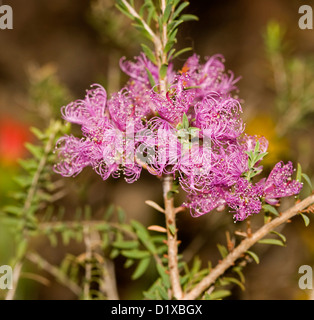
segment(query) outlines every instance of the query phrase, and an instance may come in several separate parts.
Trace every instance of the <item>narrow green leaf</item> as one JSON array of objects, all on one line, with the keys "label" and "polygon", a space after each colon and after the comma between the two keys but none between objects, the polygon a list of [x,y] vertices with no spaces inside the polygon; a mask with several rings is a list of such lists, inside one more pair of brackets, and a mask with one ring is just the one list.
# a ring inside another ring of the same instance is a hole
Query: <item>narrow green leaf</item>
[{"label": "narrow green leaf", "polygon": [[189,47],[182,49],[176,52],[172,57],[172,59],[174,59],[178,57],[182,54],[189,51],[193,50],[193,48]]},{"label": "narrow green leaf", "polygon": [[24,239],[18,244],[17,251],[17,259],[22,259],[25,254],[28,244],[28,241],[25,239]]},{"label": "narrow green leaf", "polygon": [[29,187],[31,185],[32,181],[32,177],[27,175],[28,176],[24,175],[26,176],[17,176],[13,177],[13,181],[17,183],[20,187],[25,188]]},{"label": "narrow green leaf", "polygon": [[132,14],[130,14],[126,7],[125,7],[121,4],[116,4],[117,9],[120,11],[125,15],[132,20],[134,20],[134,18]]},{"label": "narrow green leaf", "polygon": [[143,50],[143,51],[150,61],[153,62],[156,66],[157,62],[156,57],[154,53],[147,45],[143,44],[141,44],[141,46]]},{"label": "narrow green leaf", "polygon": [[178,26],[184,22],[183,20],[179,20],[177,21],[173,21],[173,22],[168,24],[167,28],[168,32],[168,39],[173,39],[174,35],[176,35],[178,31]]},{"label": "narrow green leaf", "polygon": [[300,182],[301,182],[302,178],[302,170],[301,165],[302,164],[298,163],[297,167],[296,180]]},{"label": "narrow green leaf", "polygon": [[188,129],[189,127],[189,121],[187,116],[186,113],[184,113],[182,119],[183,130],[184,129]]},{"label": "narrow green leaf", "polygon": [[37,159],[41,159],[41,158],[43,154],[43,148],[40,146],[36,146],[30,143],[26,143],[25,146],[28,151]]},{"label": "narrow green leaf", "polygon": [[184,14],[180,16],[180,19],[186,22],[189,21],[198,21],[199,19],[196,15],[190,14]]},{"label": "narrow green leaf", "polygon": [[185,275],[181,277],[180,278],[180,282],[181,286],[185,286],[183,285],[187,284],[188,281],[190,277],[187,273],[187,275]]},{"label": "narrow green leaf", "polygon": [[263,239],[259,241],[258,242],[258,243],[263,244],[269,244],[273,245],[284,246],[284,244],[281,240],[277,239]]},{"label": "narrow green leaf", "polygon": [[167,300],[169,300],[169,297],[167,291],[161,286],[157,286],[157,289],[160,294],[162,298],[162,299]]},{"label": "narrow green leaf", "polygon": [[308,216],[302,213],[299,213],[303,219],[306,227],[310,224],[310,220]]},{"label": "narrow green leaf", "polygon": [[10,205],[3,207],[3,209],[1,210],[5,211],[5,212],[13,215],[20,216],[22,212],[22,209],[19,207],[11,205]]},{"label": "narrow green leaf", "polygon": [[142,243],[152,254],[156,254],[157,252],[156,246],[154,244],[150,237],[150,235],[146,228],[141,224],[137,221],[133,220],[132,219],[131,224]]},{"label": "narrow green leaf", "polygon": [[116,248],[114,248],[110,253],[110,259],[114,259],[120,254],[120,250]]},{"label": "narrow green leaf", "polygon": [[224,258],[228,255],[228,251],[226,247],[220,244],[217,244],[218,249],[222,257],[223,258]]},{"label": "narrow green leaf", "polygon": [[[164,50],[163,50],[166,55],[172,48],[176,42],[176,39],[172,40],[171,39],[170,37],[169,40],[164,48]],[[163,66],[167,66],[167,67],[169,66],[165,65]],[[166,76],[166,73],[165,74]]]},{"label": "narrow green leaf", "polygon": [[139,278],[144,274],[148,267],[150,263],[151,259],[150,257],[146,258],[145,258],[140,261],[131,277],[133,281]]},{"label": "narrow green leaf", "polygon": [[64,230],[61,234],[63,243],[64,245],[68,245],[70,241],[71,237],[71,233],[70,230]]},{"label": "narrow green leaf", "polygon": [[136,241],[116,241],[112,243],[113,247],[120,249],[134,249],[138,247],[139,243]]},{"label": "narrow green leaf", "polygon": [[205,295],[205,299],[208,300],[219,300],[227,297],[231,295],[231,292],[228,290],[219,290],[212,292],[210,295],[206,294]]},{"label": "narrow green leaf", "polygon": [[36,170],[38,166],[38,163],[33,158],[31,159],[19,159],[18,162],[21,167],[27,171],[34,170]]},{"label": "narrow green leaf", "polygon": [[120,207],[117,208],[118,219],[120,223],[123,223],[125,220],[125,211]]},{"label": "narrow green leaf", "polygon": [[163,24],[166,24],[168,22],[172,9],[172,5],[171,3],[167,5],[164,12],[162,19]]},{"label": "narrow green leaf", "polygon": [[104,216],[104,220],[109,221],[112,216],[113,215],[115,206],[112,204],[111,204],[106,211],[105,215]]},{"label": "narrow green leaf", "polygon": [[254,155],[256,155],[259,151],[260,143],[261,142],[257,141],[254,149]]},{"label": "narrow green leaf", "polygon": [[139,222],[135,220],[132,220],[131,223],[131,225],[139,236],[140,234],[142,238],[148,239],[149,238],[149,234],[145,227]]},{"label": "narrow green leaf", "polygon": [[55,233],[51,232],[53,233],[50,233],[47,235],[50,242],[50,244],[52,247],[56,247],[58,243],[57,237]]},{"label": "narrow green leaf", "polygon": [[132,266],[134,264],[135,260],[131,259],[127,259],[125,263],[124,264],[124,268],[128,268]]},{"label": "narrow green leaf", "polygon": [[[152,35],[148,32],[142,24],[143,23],[137,24],[139,23],[133,23],[132,25],[139,31],[141,32],[143,36],[144,36],[151,41],[153,41]],[[134,20],[136,20],[135,18]]]},{"label": "narrow green leaf", "polygon": [[152,88],[155,87],[155,81],[152,74],[148,68],[145,68],[145,69],[147,73],[150,84]]},{"label": "narrow green leaf", "polygon": [[154,294],[153,294],[149,292],[143,292],[144,297],[149,300],[157,300]]},{"label": "narrow green leaf", "polygon": [[164,79],[166,75],[168,70],[168,66],[167,64],[163,64],[160,69],[160,75],[161,79]]},{"label": "narrow green leaf", "polygon": [[244,283],[245,283],[245,279],[244,275],[242,271],[243,267],[241,266],[236,266],[232,268],[232,272],[233,271],[238,274],[239,277],[241,282]]},{"label": "narrow green leaf", "polygon": [[150,253],[148,251],[140,250],[124,250],[120,253],[124,256],[128,258],[135,259],[142,259],[146,258],[150,256]]},{"label": "narrow green leaf", "polygon": [[36,137],[37,138],[40,140],[43,140],[46,136],[46,134],[41,131],[37,128],[35,127],[31,127],[30,130]]},{"label": "narrow green leaf", "polygon": [[60,269],[64,274],[68,274],[69,271],[71,266],[71,260],[67,257],[65,257],[61,263],[60,268]]},{"label": "narrow green leaf", "polygon": [[275,216],[279,216],[279,214],[275,207],[272,206],[268,204],[264,204],[262,207],[265,212],[269,212],[274,214]]},{"label": "narrow green leaf", "polygon": [[174,12],[174,14],[172,16],[172,20],[176,19],[179,15],[189,4],[188,2],[183,2]]},{"label": "narrow green leaf", "polygon": [[193,265],[192,265],[190,273],[193,275],[197,273],[197,271],[198,273],[201,267],[201,261],[199,257],[197,256],[196,256],[193,261]]},{"label": "narrow green leaf", "polygon": [[279,236],[284,243],[286,242],[286,237],[282,234],[276,231],[272,231],[269,233],[277,234],[275,235]]},{"label": "narrow green leaf", "polygon": [[170,285],[170,280],[169,276],[166,272],[166,271],[165,267],[160,264],[156,264],[156,267],[159,274],[165,287],[168,288],[170,288],[171,284]]},{"label": "narrow green leaf", "polygon": [[303,173],[302,174],[302,178],[307,182],[311,189],[312,191],[313,189],[312,182],[311,181],[307,174]]},{"label": "narrow green leaf", "polygon": [[174,225],[170,224],[168,227],[171,234],[174,236],[176,232],[176,229]]},{"label": "narrow green leaf", "polygon": [[223,277],[222,282],[229,283],[233,283],[239,286],[243,292],[245,289],[245,287],[242,282],[235,278],[231,277]]},{"label": "narrow green leaf", "polygon": [[258,256],[257,254],[253,252],[248,250],[249,251],[246,251],[247,254],[251,256],[256,263],[257,264],[259,264],[260,261]]},{"label": "narrow green leaf", "polygon": [[260,153],[257,155],[256,155],[255,159],[255,163],[256,163],[263,158],[269,153],[267,152],[263,152],[265,153]]}]

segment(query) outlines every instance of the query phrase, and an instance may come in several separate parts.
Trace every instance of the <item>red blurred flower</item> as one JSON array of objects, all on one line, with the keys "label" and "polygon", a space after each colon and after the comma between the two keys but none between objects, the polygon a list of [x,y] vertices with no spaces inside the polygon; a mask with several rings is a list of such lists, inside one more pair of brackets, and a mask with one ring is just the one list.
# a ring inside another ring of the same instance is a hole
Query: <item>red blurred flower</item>
[{"label": "red blurred flower", "polygon": [[29,127],[7,115],[2,115],[0,121],[0,163],[10,165],[15,164],[18,159],[24,156],[27,152],[24,146],[25,142],[29,140],[30,136]]}]

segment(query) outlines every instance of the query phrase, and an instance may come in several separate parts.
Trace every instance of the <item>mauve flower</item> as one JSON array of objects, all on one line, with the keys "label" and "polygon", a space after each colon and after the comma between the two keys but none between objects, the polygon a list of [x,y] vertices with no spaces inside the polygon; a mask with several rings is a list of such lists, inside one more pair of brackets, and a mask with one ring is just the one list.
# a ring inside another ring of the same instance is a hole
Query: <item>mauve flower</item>
[{"label": "mauve flower", "polygon": [[158,71],[158,67],[151,62],[145,55],[146,54],[142,53],[139,56],[135,57],[135,62],[130,61],[123,57],[120,60],[120,67],[122,71],[130,77],[130,81],[135,80],[143,83],[147,85],[149,85],[149,80],[147,72],[148,69],[150,73],[151,73],[156,83],[158,81],[158,77],[159,75]]},{"label": "mauve flower", "polygon": [[[227,206],[233,211],[235,221],[241,221],[253,214],[260,212],[263,200],[274,205],[283,197],[300,193],[303,184],[291,179],[293,169],[291,161],[286,165],[278,163],[267,178],[254,183],[249,179],[251,171],[262,171],[261,158],[254,162],[254,168],[249,167],[249,153],[267,153],[268,141],[263,137],[244,134],[244,124],[241,118],[242,109],[239,100],[230,95],[236,89],[235,85],[239,78],[235,79],[232,73],[226,74],[222,55],[211,56],[203,65],[197,55],[190,57],[179,72],[175,74],[170,63],[167,74],[168,89],[166,93],[159,93],[159,70],[143,53],[132,62],[120,59],[120,67],[130,78],[121,91],[112,94],[108,101],[105,89],[99,85],[94,85],[88,90],[84,99],[73,102],[61,109],[64,120],[80,125],[83,137],[64,136],[58,141],[57,150],[60,161],[55,167],[55,171],[64,176],[76,176],[85,166],[91,166],[104,180],[111,176],[116,178],[123,174],[127,182],[132,183],[139,178],[143,167],[155,176],[171,175],[179,180],[181,186],[187,193],[187,200],[184,204],[195,218],[215,209],[220,210]],[[152,88],[148,74],[151,74],[156,86]]]},{"label": "mauve flower", "polygon": [[205,64],[200,64],[200,59],[198,55],[195,54],[188,58],[181,71],[188,73],[190,77],[187,86],[192,87],[195,92],[197,100],[202,100],[206,96],[213,91],[225,96],[229,96],[230,92],[238,88],[234,85],[239,81],[240,77],[235,79],[233,73],[229,70],[229,77],[225,72],[224,59],[222,55],[216,55],[209,57]]},{"label": "mauve flower", "polygon": [[258,141],[259,143],[259,151],[260,153],[264,153],[267,151],[269,143],[267,139],[263,136],[259,136],[255,135],[252,136],[247,134],[244,134],[241,138],[240,136],[239,142],[243,145],[243,149],[248,152],[252,151],[253,152]]},{"label": "mauve flower", "polygon": [[215,209],[223,207],[227,203],[224,199],[225,195],[225,191],[219,187],[212,187],[208,193],[190,194],[187,197],[187,202],[182,205],[189,208],[192,216],[197,217],[201,216]]},{"label": "mauve flower", "polygon": [[[136,92],[130,87],[126,87],[116,93],[114,93],[108,101],[108,108],[110,115],[111,119],[118,129],[125,131],[127,126],[130,122],[133,124],[135,132],[143,128],[142,119],[151,114],[152,114],[152,106],[151,102],[149,98],[149,94],[148,90],[144,87],[142,91]],[[144,85],[140,85],[135,88],[139,89],[137,88]]]},{"label": "mauve flower", "polygon": [[259,185],[254,185],[245,179],[240,178],[229,193],[226,194],[225,199],[227,204],[231,209],[235,210],[234,219],[237,221],[242,221],[251,215],[259,213],[261,211],[262,205],[261,197],[263,192],[263,188]]},{"label": "mauve flower", "polygon": [[194,124],[195,126],[206,130],[207,135],[213,140],[218,143],[223,140],[228,139],[236,139],[241,135],[244,129],[243,122],[240,118],[240,113],[242,113],[242,109],[238,100],[231,98],[225,98],[217,93],[211,93],[205,97],[195,105],[195,120]]},{"label": "mauve flower", "polygon": [[61,108],[61,112],[64,119],[69,122],[78,124],[83,126],[88,124],[96,119],[100,119],[104,117],[105,113],[107,98],[107,94],[104,88],[100,85],[95,84],[90,87],[93,88],[89,90],[88,89],[84,100],[77,100]]},{"label": "mauve flower", "polygon": [[74,176],[81,172],[84,167],[88,166],[95,166],[102,158],[102,151],[100,146],[95,145],[92,141],[88,141],[71,136],[64,136],[57,141],[57,151],[60,162],[54,166],[54,170],[58,173],[65,177]]},{"label": "mauve flower", "polygon": [[[159,74],[158,67],[149,60],[144,53],[139,54],[141,55],[135,57],[135,62],[127,60],[124,56],[120,60],[120,67],[122,71],[130,77],[130,82],[134,81],[138,82],[143,83],[149,87],[150,87],[150,83],[147,71],[148,70],[151,74],[156,84],[158,84],[159,78]],[[168,67],[167,74],[168,81],[171,82],[174,76],[174,73],[172,69],[172,63],[170,63]]]},{"label": "mauve flower", "polygon": [[302,188],[302,184],[298,181],[294,180],[293,181],[291,177],[294,171],[293,167],[292,162],[289,161],[286,165],[281,161],[275,165],[265,182],[265,178],[259,182],[261,186],[262,184],[264,193],[265,201],[270,204],[273,205],[278,203],[280,198],[298,194]]},{"label": "mauve flower", "polygon": [[187,75],[181,75],[176,77],[174,81],[171,83],[169,88],[165,95],[152,91],[151,94],[151,98],[155,106],[155,110],[156,110],[159,116],[168,121],[172,124],[176,125],[182,120],[183,114],[188,112],[189,108],[190,108],[195,96],[192,90],[186,90],[186,85],[188,77]]},{"label": "mauve flower", "polygon": [[136,141],[137,145],[136,156],[140,161],[145,163],[149,172],[155,175],[169,174],[174,173],[178,166],[180,155],[180,141],[177,139],[176,130],[169,122],[164,119],[158,117],[154,117],[147,122],[146,128],[136,133]]}]

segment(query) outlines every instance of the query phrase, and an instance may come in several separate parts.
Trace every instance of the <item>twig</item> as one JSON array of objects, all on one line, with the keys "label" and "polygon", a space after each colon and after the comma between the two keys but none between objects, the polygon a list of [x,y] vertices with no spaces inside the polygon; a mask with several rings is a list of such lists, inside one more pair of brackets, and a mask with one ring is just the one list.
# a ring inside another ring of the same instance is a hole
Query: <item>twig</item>
[{"label": "twig", "polygon": [[101,238],[98,232],[94,231],[91,235],[93,242],[92,248],[94,256],[98,253],[102,259],[99,259],[102,267],[102,278],[100,282],[100,286],[99,290],[106,296],[108,300],[119,300],[119,296],[118,291],[116,280],[115,267],[114,262],[107,258],[103,256],[103,251],[101,248],[101,242],[102,244]]},{"label": "twig", "polygon": [[24,205],[22,212],[22,216],[26,221],[26,216],[32,204],[33,199],[36,193],[37,188],[40,177],[43,170],[45,168],[48,156],[54,146],[54,141],[57,133],[60,129],[59,124],[58,126],[55,122],[54,125],[54,129],[50,135],[47,143],[44,149],[44,153],[39,163],[36,171],[33,177]]},{"label": "twig", "polygon": [[57,267],[51,264],[39,255],[36,253],[30,252],[25,255],[27,259],[46,271],[56,278],[59,282],[73,292],[75,295],[80,296],[82,290],[81,289],[77,284],[70,279]]},{"label": "twig", "polygon": [[[158,48],[156,45],[157,56],[161,58],[157,60],[159,65],[158,66],[160,71],[162,65],[167,63],[167,54],[165,54],[164,50],[166,46],[168,41],[167,32],[167,24],[163,22],[162,30],[162,34],[160,35],[161,39],[161,47]],[[161,92],[162,94],[166,94],[167,88],[167,75],[162,79],[160,79],[160,84]],[[162,15],[163,15],[166,9],[166,0],[161,0],[161,7]]]},{"label": "twig", "polygon": [[244,240],[231,252],[213,269],[211,271],[209,275],[207,276],[200,282],[189,292],[182,298],[185,300],[193,300],[200,296],[203,292],[213,284],[227,269],[233,265],[236,260],[243,256],[247,250],[255,244],[265,236],[271,231],[282,224],[286,222],[290,219],[309,206],[314,203],[314,195],[311,195],[302,201],[287,210],[278,217],[268,223],[264,225],[249,238],[247,238]]},{"label": "twig", "polygon": [[178,245],[176,224],[175,217],[175,212],[174,201],[173,197],[169,198],[168,195],[172,188],[173,180],[171,176],[165,176],[163,179],[163,195],[165,207],[165,211],[167,231],[168,257],[168,262],[170,278],[173,296],[177,299],[182,299],[182,289],[180,283],[179,273],[178,266]]},{"label": "twig", "polygon": [[111,227],[118,230],[122,231],[124,233],[132,239],[137,239],[137,237],[135,233],[122,227],[120,224],[112,222],[108,222],[103,220],[86,220],[82,221],[59,221],[41,222],[37,225],[40,231],[44,231],[46,229],[52,229],[57,228],[61,226],[65,226],[66,228],[70,228],[74,229],[78,227],[83,227],[95,228],[95,229],[99,226],[103,224],[107,224]]},{"label": "twig", "polygon": [[14,268],[13,274],[12,277],[12,289],[9,290],[6,296],[5,300],[13,300],[14,298],[18,283],[20,276],[23,263],[21,259],[20,261],[17,262]]},{"label": "twig", "polygon": [[162,45],[161,44],[160,40],[153,31],[147,24],[145,21],[136,11],[126,0],[121,0],[131,15],[137,19],[139,19],[145,29],[151,37],[156,47],[157,48],[161,48]]},{"label": "twig", "polygon": [[104,267],[103,274],[104,280],[101,286],[101,291],[106,292],[107,298],[109,300],[119,300],[118,290],[117,287],[115,271],[114,264],[111,260],[105,258],[104,263]]},{"label": "twig", "polygon": [[[38,185],[42,172],[45,167],[47,160],[48,156],[52,149],[54,140],[57,133],[60,129],[59,125],[56,123],[54,123],[54,126],[46,145],[44,149],[44,153],[39,163],[36,171],[34,175],[29,189],[27,195],[21,214],[21,218],[24,224],[22,232],[22,236],[26,239],[28,238],[27,230],[26,230],[25,226],[27,222],[27,218],[28,212],[31,207],[34,197],[35,197]],[[24,257],[24,254],[16,262],[14,267],[13,276],[13,289],[9,291],[6,297],[6,300],[13,300],[14,298],[20,275]]]},{"label": "twig", "polygon": [[85,226],[83,230],[85,247],[86,247],[85,258],[85,275],[83,291],[84,300],[89,300],[90,298],[90,286],[92,274],[92,266],[91,262],[92,256],[92,247],[90,235],[89,227]]}]

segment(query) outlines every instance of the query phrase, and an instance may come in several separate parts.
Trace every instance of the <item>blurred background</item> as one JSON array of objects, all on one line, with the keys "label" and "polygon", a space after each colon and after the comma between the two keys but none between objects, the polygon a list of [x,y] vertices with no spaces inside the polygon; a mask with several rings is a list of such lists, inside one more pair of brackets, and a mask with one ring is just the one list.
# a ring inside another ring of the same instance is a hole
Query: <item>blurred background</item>
[{"label": "blurred background", "polygon": [[[44,129],[52,118],[60,118],[60,107],[76,99],[83,98],[86,90],[92,83],[101,83],[109,94],[118,90],[127,79],[119,71],[119,59],[123,56],[131,59],[140,52],[140,40],[137,32],[130,27],[130,23],[114,6],[114,0],[39,0],[3,0],[1,4],[9,4],[13,9],[13,30],[0,30],[0,207],[9,204],[16,185],[14,178],[21,170],[16,159],[30,156],[23,144],[28,141],[36,143],[36,139],[28,128],[33,127]],[[219,53],[225,56],[227,70],[232,70],[236,76],[241,76],[238,95],[243,101],[244,118],[248,133],[263,135],[270,141],[269,154],[265,161],[266,172],[279,160],[292,160],[296,167],[298,162],[313,181],[314,169],[314,30],[302,30],[298,28],[299,8],[306,1],[290,0],[266,0],[260,1],[238,0],[192,0],[188,12],[199,16],[199,22],[190,22],[183,25],[179,32],[178,47],[191,46],[202,58]],[[287,236],[287,247],[256,245],[256,251],[260,256],[260,264],[251,263],[243,270],[246,277],[245,292],[235,287],[232,299],[309,299],[312,293],[298,288],[298,268],[305,263],[314,267],[314,222],[305,228],[301,217],[296,217],[291,224],[287,224],[282,232]],[[139,181],[129,186],[123,179],[103,181],[91,170],[87,169],[76,178],[64,179],[66,194],[59,202],[69,209],[81,205],[90,204],[96,213],[113,202],[125,210],[127,219],[137,219],[145,225],[160,222],[159,216],[143,202],[149,199],[161,204],[161,186],[158,180],[144,173]],[[187,211],[178,217],[179,237],[182,241],[181,249],[189,260],[197,253],[206,265],[208,258],[215,264],[219,259],[216,243],[225,241],[224,230],[242,229],[241,223],[234,226],[231,214],[214,212],[194,220]],[[49,286],[25,279],[19,288],[18,297],[22,299],[74,299],[73,294],[50,278]],[[118,258],[115,263],[120,299],[141,299],[141,289],[146,287],[142,280],[129,282],[130,271],[123,268],[123,264]],[[79,244],[72,242],[67,246],[51,247],[45,237],[32,241],[32,246],[54,264],[58,264],[66,253],[78,254],[81,249]],[[10,236],[5,227],[0,225],[0,265],[8,263],[13,248]],[[305,185],[301,197],[307,196],[312,191]],[[180,68],[188,54],[174,62]],[[184,199],[182,195],[177,198],[178,204]]]}]

